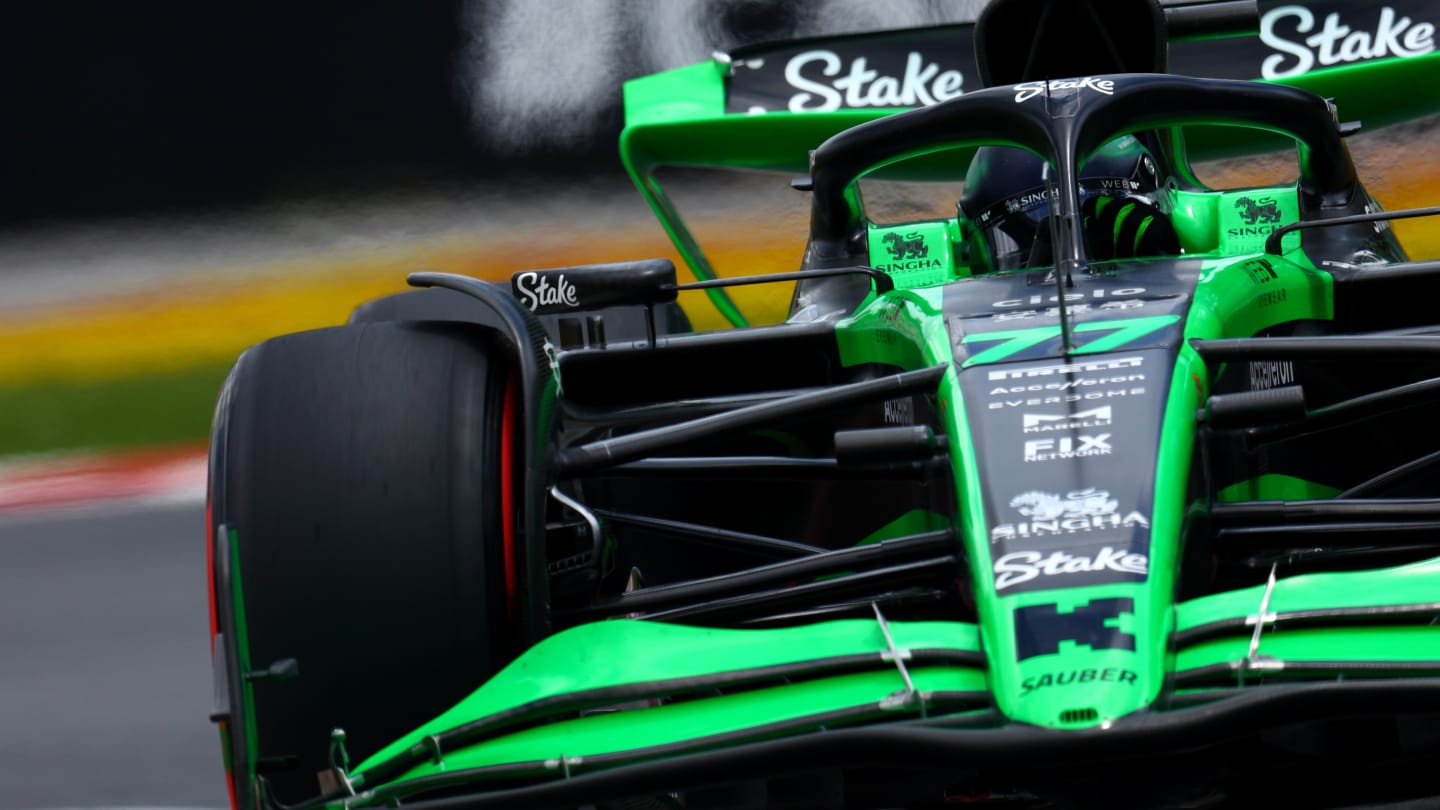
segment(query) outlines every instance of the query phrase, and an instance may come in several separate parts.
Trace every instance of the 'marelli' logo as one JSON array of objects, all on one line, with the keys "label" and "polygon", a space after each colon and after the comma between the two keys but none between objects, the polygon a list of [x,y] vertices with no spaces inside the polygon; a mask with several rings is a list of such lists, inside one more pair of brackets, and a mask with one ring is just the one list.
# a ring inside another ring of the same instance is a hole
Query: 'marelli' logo
[{"label": "'marelli' logo", "polygon": [[1024,433],[1037,433],[1111,426],[1113,411],[1111,406],[1107,405],[1092,409],[1068,414],[1033,414],[1027,413],[1022,415],[1022,429]]}]

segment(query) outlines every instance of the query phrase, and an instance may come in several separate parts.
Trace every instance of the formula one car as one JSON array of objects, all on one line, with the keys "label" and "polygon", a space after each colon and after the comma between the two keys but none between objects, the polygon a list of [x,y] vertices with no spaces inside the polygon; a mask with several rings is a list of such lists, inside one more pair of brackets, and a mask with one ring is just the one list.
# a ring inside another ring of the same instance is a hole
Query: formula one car
[{"label": "formula one car", "polygon": [[[208,508],[217,710],[235,807],[707,807],[1335,807],[1433,796],[1440,741],[1440,262],[1409,260],[1390,223],[1440,209],[1383,211],[1361,183],[1346,146],[1353,109],[1381,122],[1439,110],[1440,54],[1367,51],[1367,61],[1262,81],[1167,74],[1170,42],[1255,41],[1255,6],[996,0],[970,25],[759,47],[630,83],[622,154],[698,280],[682,284],[666,259],[518,272],[508,287],[451,274],[414,274],[417,290],[364,304],[347,325],[273,338],[239,357],[216,408]],[[810,199],[810,231],[797,271],[717,276],[654,175],[672,164],[776,170]],[[1293,183],[1212,189],[1195,176],[1192,160],[1249,149],[1259,133],[1295,143]],[[883,176],[941,181],[959,198],[954,216],[893,224],[870,217],[858,181]],[[692,332],[676,297],[698,290],[743,324],[729,290],[749,284],[788,285],[792,300],[782,323]],[[967,88],[905,45],[903,80],[877,70],[886,41],[971,39],[984,88]],[[743,70],[791,77],[776,110],[749,96]],[[1385,41],[1419,51],[1425,30],[1387,5]]]}]

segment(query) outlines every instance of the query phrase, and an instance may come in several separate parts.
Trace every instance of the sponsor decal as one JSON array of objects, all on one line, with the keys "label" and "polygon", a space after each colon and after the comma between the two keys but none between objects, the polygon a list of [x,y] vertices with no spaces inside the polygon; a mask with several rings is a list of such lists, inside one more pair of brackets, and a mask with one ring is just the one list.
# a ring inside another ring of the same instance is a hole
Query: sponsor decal
[{"label": "sponsor decal", "polygon": [[515,292],[526,306],[533,311],[537,311],[541,308],[555,306],[578,307],[579,303],[574,285],[567,281],[564,274],[551,274],[538,271],[527,271],[516,275],[513,280],[513,287]]},{"label": "sponsor decal", "polygon": [[[1111,351],[1136,342],[1176,324],[1180,321],[1180,315],[1168,314],[1080,323],[1071,327],[1072,349],[1080,353]],[[966,334],[959,341],[960,346],[968,348],[977,343],[991,343],[995,344],[973,354],[965,365],[983,364],[1001,361],[1061,338],[1061,330],[1058,324],[1023,329],[1001,330]]]},{"label": "sponsor decal", "polygon": [[[1129,388],[1113,389],[1102,391],[1084,391],[1079,393],[1055,394],[1039,397],[1029,397],[1022,399],[1007,399],[988,403],[987,410],[998,410],[1013,407],[1033,407],[1062,404],[1069,404],[1145,395],[1145,388],[1138,386]],[[1131,375],[1143,381],[1145,375]],[[1003,389],[995,389],[990,393],[994,394]]]},{"label": "sponsor decal", "polygon": [[[1048,201],[1054,197],[1057,192],[1053,192],[1047,189],[1025,193],[1008,199],[1004,201],[1004,207],[1008,214],[1028,210]],[[982,220],[989,221],[988,210]]]},{"label": "sponsor decal", "polygon": [[1249,276],[1254,285],[1266,284],[1278,278],[1277,274],[1272,263],[1267,259],[1262,258],[1245,262],[1242,266]]},{"label": "sponsor decal", "polygon": [[875,265],[875,269],[890,272],[933,269],[943,267],[943,262],[939,259],[923,259],[899,262],[893,262]]},{"label": "sponsor decal", "polygon": [[884,235],[883,240],[886,244],[886,248],[894,260],[913,259],[922,259],[928,257],[928,248],[922,236],[917,231],[902,235],[892,232]]},{"label": "sponsor decal", "polygon": [[1113,451],[1109,441],[1112,434],[1104,433],[1092,435],[1082,434],[1072,437],[1046,438],[1027,440],[1024,446],[1024,462],[1040,462],[1112,455]]},{"label": "sponsor decal", "polygon": [[918,232],[911,232],[903,235],[893,232],[885,234],[881,239],[885,244],[885,250],[890,254],[891,262],[875,265],[876,268],[888,272],[942,268],[943,262],[938,258],[931,258],[929,248],[922,234]]},{"label": "sponsor decal", "polygon": [[883,404],[883,420],[886,424],[899,425],[915,425],[914,404],[911,398],[886,400]]},{"label": "sponsor decal", "polygon": [[1248,225],[1254,225],[1258,223],[1277,223],[1280,219],[1280,213],[1276,202],[1273,198],[1268,196],[1257,199],[1246,196],[1235,200],[1234,206]]},{"label": "sponsor decal", "polygon": [[1065,670],[1027,677],[1022,680],[1020,697],[1024,697],[1040,689],[1052,686],[1063,686],[1078,683],[1109,682],[1136,684],[1137,676],[1135,672],[1121,668],[1107,667],[1105,668],[1087,668],[1072,670]]},{"label": "sponsor decal", "polygon": [[[1067,294],[1063,297],[1066,303],[1080,302],[1110,298],[1143,295],[1147,290],[1142,287],[1132,287],[1113,290],[1097,289],[1087,293],[1077,293]],[[1024,298],[1017,298],[998,301],[990,305],[995,308],[1012,308],[1026,306],[1041,306],[1058,303],[1061,298],[1057,295],[1046,296],[1037,294]]]},{"label": "sponsor decal", "polygon": [[1328,13],[1318,25],[1314,12],[1304,5],[1290,4],[1269,9],[1261,16],[1259,38],[1266,45],[1278,52],[1266,57],[1261,66],[1262,78],[1271,80],[1295,76],[1323,67],[1391,57],[1415,57],[1435,51],[1435,27],[1434,23],[1400,15],[1391,4],[1382,6],[1372,28],[1356,27],[1342,22],[1339,12]]},{"label": "sponsor decal", "polygon": [[1232,238],[1252,238],[1267,236],[1277,230],[1281,216],[1278,204],[1273,197],[1267,196],[1256,198],[1241,196],[1234,201],[1234,207],[1245,224],[1240,227],[1226,228],[1226,235]]},{"label": "sponsor decal", "polygon": [[1047,391],[1069,391],[1096,386],[1119,385],[1144,381],[1145,374],[1129,374],[1064,380],[995,387],[990,390],[991,395],[1008,395]]},{"label": "sponsor decal", "polygon": [[1225,233],[1228,237],[1240,239],[1267,236],[1276,230],[1277,226],[1273,225],[1260,225],[1256,226],[1250,226],[1227,228]]},{"label": "sponsor decal", "polygon": [[1112,422],[1112,406],[1105,405],[1094,409],[1067,414],[1033,414],[1027,413],[1022,415],[1022,429],[1024,433],[1037,433],[1063,431],[1109,426]]},{"label": "sponsor decal", "polygon": [[1006,554],[994,562],[995,586],[997,591],[1042,577],[1058,576],[1068,574],[1107,571],[1145,576],[1149,573],[1147,556],[1106,545],[1091,556],[1056,550],[1047,554],[1039,551],[1019,551]]},{"label": "sponsor decal", "polygon": [[792,112],[829,112],[844,108],[901,107],[928,106],[962,95],[964,76],[959,70],[944,70],[914,50],[907,54],[903,76],[886,75],[870,68],[866,56],[857,57],[847,65],[840,55],[831,50],[817,49],[796,54],[789,59],[784,70],[785,81],[798,92],[790,96],[786,107]]},{"label": "sponsor decal", "polygon": [[1017,84],[1013,88],[1016,92],[1015,103],[1022,103],[1049,91],[1066,90],[1082,90],[1087,89],[1108,95],[1113,95],[1114,89],[1114,81],[1107,79],[1098,79],[1091,77],[1085,77],[1074,79],[1058,79],[1047,81],[1034,81]]},{"label": "sponsor decal", "polygon": [[[1127,178],[1100,178],[1086,181],[1086,187],[1107,191],[1138,191],[1141,187],[1139,181]],[[1142,156],[1142,160],[1146,162],[1149,173],[1153,174],[1154,170],[1147,156]]]},{"label": "sponsor decal", "polygon": [[1290,361],[1251,361],[1248,368],[1249,384],[1249,390],[1253,391],[1266,390],[1295,384],[1296,380],[1294,364]]},{"label": "sponsor decal", "polygon": [[1144,358],[1138,356],[1046,365],[1015,369],[1008,368],[989,371],[988,376],[989,381],[1019,380],[1060,375],[1079,374],[1141,367]]},{"label": "sponsor decal", "polygon": [[[1144,308],[1144,301],[1131,299],[1125,300],[1107,301],[1098,305],[1087,303],[1072,304],[1067,307],[1067,312],[1074,314],[1083,313],[1091,311],[1114,311]],[[1059,316],[1059,307],[1053,307],[1041,310],[1037,309],[1001,312],[992,315],[991,320],[997,322]]]},{"label": "sponsor decal", "polygon": [[1256,297],[1257,308],[1262,309],[1283,303],[1287,300],[1287,290],[1284,288],[1279,288],[1272,290],[1265,290],[1258,293]]},{"label": "sponsor decal", "polygon": [[1067,493],[1063,498],[1056,494],[1031,491],[1015,496],[1009,506],[1027,517],[1049,519],[1063,516],[1068,517],[1101,516],[1114,514],[1118,502],[1111,498],[1109,491],[1086,488]]},{"label": "sponsor decal", "polygon": [[1111,498],[1109,491],[1092,488],[1084,488],[1061,494],[1039,491],[1028,491],[1015,496],[1009,501],[1009,507],[1027,520],[995,524],[990,531],[990,541],[995,543],[1017,539],[1084,534],[1099,531],[1110,531],[1131,528],[1150,528],[1149,518],[1134,510],[1124,514],[1119,513],[1117,500]]},{"label": "sponsor decal", "polygon": [[[1055,199],[1059,190],[1036,187],[1029,189],[983,209],[976,218],[981,225],[987,224],[994,218],[1001,216],[1002,212],[1007,216],[1022,212],[1028,212]],[[1098,194],[1104,196],[1110,196],[1139,190],[1142,186],[1138,180],[1121,177],[1088,177],[1079,181],[1083,200],[1085,195]]]},{"label": "sponsor decal", "polygon": [[1017,659],[1022,660],[1041,655],[1058,654],[1061,641],[1071,641],[1089,647],[1093,650],[1105,649],[1136,650],[1134,634],[1119,630],[1120,616],[1134,613],[1134,600],[1128,596],[1093,600],[1066,613],[1060,613],[1056,604],[1046,604],[1020,607],[1014,611]]},{"label": "sponsor decal", "polygon": [[[1386,231],[1391,229],[1390,221],[1383,219],[1372,221],[1372,227],[1377,235],[1382,234]],[[1378,204],[1365,203],[1363,210],[1365,214],[1377,213],[1383,210]]]}]

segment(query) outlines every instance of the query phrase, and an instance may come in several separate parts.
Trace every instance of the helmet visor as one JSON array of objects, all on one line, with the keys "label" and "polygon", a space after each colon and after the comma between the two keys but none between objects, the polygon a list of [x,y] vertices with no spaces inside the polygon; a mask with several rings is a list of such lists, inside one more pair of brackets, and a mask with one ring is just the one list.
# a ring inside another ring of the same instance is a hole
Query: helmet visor
[{"label": "helmet visor", "polygon": [[[1050,240],[1048,219],[1055,190],[1042,185],[1032,187],[997,202],[979,212],[972,220],[983,240],[993,270],[1009,270],[1054,263],[1048,248]],[[1142,185],[1135,179],[1119,177],[1093,177],[1080,180],[1080,197],[1082,204],[1087,199],[1101,196],[1122,197],[1136,196]]]}]

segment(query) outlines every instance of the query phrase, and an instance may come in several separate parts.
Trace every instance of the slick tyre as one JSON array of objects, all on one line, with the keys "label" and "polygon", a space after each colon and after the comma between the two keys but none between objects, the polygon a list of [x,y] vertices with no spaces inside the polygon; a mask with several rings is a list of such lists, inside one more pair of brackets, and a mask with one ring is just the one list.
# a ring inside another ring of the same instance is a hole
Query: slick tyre
[{"label": "slick tyre", "polygon": [[353,310],[348,321],[352,324],[393,321],[449,321],[481,324],[498,329],[504,326],[499,315],[477,298],[454,290],[442,288],[430,288],[396,293],[362,303]]},{"label": "slick tyre", "polygon": [[512,550],[507,532],[514,513],[510,432],[514,430],[516,379],[509,349],[490,329],[455,323],[367,323],[288,335],[254,346],[239,358],[220,397],[212,436],[209,521],[212,526],[215,622],[229,671],[228,747],[239,766],[233,776],[241,792],[253,772],[266,778],[273,798],[289,804],[317,794],[317,773],[328,766],[330,733],[342,727],[352,765],[452,706],[514,657]]}]

